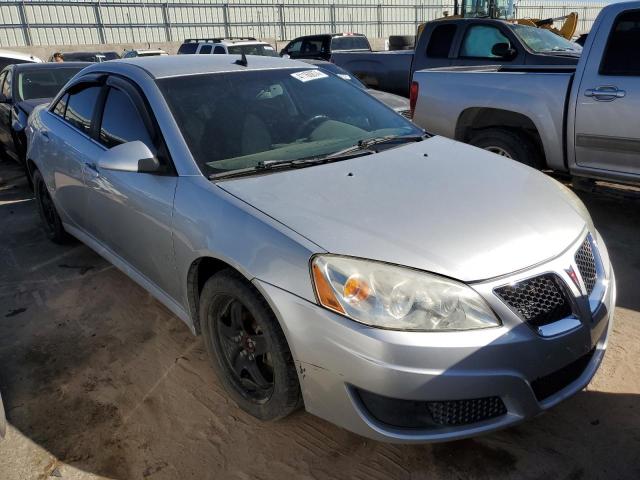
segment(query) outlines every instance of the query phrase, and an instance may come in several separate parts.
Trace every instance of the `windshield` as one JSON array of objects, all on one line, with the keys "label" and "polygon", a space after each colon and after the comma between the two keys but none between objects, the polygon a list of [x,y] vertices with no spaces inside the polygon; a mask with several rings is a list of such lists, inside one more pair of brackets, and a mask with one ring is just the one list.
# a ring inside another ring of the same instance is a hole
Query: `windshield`
[{"label": "windshield", "polygon": [[583,48],[580,45],[573,43],[558,35],[546,29],[520,25],[512,25],[513,31],[528,48],[537,53],[560,52],[570,52],[580,54]]},{"label": "windshield", "polygon": [[421,135],[423,132],[401,116],[374,99],[364,91],[339,78],[315,69],[283,69],[185,76],[157,80],[158,84],[197,163],[205,176],[221,172],[258,167],[262,162],[295,160],[326,156],[356,144],[361,140],[391,135]]},{"label": "windshield", "polygon": [[228,46],[228,53],[234,55],[240,55],[243,53],[246,55],[271,56],[276,57],[278,56],[273,47],[269,45],[257,44],[250,45],[236,45]]},{"label": "windshield", "polygon": [[64,68],[51,68],[39,70],[27,70],[18,74],[18,97],[20,101],[25,100],[45,98],[53,98],[64,85],[77,73],[83,68],[81,67],[68,67]]},{"label": "windshield", "polygon": [[328,62],[316,63],[318,68],[324,71],[329,72],[336,75],[341,78],[362,89],[368,88],[357,78],[352,74],[348,72],[342,68],[332,63]]}]

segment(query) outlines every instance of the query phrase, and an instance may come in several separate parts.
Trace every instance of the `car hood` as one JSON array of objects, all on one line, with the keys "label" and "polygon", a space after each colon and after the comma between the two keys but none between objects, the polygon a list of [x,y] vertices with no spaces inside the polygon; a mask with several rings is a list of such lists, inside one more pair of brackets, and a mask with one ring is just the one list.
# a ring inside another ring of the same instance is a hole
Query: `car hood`
[{"label": "car hood", "polygon": [[469,282],[495,277],[523,269],[553,258],[564,251],[584,230],[589,220],[581,204],[558,182],[533,169],[477,148],[440,137],[433,137],[425,141],[349,160],[295,170],[217,182],[218,186],[292,229],[331,253],[373,259],[430,271]]},{"label": "car hood", "polygon": [[19,108],[23,110],[27,115],[30,115],[35,107],[39,105],[44,104],[51,102],[52,98],[39,98],[37,99],[33,99],[25,100],[18,102]]}]

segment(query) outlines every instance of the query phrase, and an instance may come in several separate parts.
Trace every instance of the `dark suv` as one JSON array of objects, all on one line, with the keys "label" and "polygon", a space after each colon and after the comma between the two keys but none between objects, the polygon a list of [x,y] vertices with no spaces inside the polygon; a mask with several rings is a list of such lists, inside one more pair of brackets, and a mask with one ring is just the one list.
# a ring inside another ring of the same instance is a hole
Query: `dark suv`
[{"label": "dark suv", "polygon": [[280,52],[280,56],[298,59],[315,59],[329,61],[332,53],[338,51],[342,52],[371,51],[371,47],[366,36],[356,33],[334,33],[332,34],[326,34],[306,36],[299,37],[289,42]]}]

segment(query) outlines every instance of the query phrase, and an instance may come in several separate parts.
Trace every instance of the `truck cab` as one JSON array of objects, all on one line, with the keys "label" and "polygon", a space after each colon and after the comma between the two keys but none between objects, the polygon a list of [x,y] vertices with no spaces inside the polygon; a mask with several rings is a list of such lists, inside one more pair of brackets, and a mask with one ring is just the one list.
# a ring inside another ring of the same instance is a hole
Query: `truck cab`
[{"label": "truck cab", "polygon": [[355,33],[333,33],[331,34],[326,34],[305,36],[299,37],[289,42],[280,52],[280,56],[287,58],[298,59],[313,59],[329,61],[333,52],[370,52],[371,48],[367,37],[361,34]]}]

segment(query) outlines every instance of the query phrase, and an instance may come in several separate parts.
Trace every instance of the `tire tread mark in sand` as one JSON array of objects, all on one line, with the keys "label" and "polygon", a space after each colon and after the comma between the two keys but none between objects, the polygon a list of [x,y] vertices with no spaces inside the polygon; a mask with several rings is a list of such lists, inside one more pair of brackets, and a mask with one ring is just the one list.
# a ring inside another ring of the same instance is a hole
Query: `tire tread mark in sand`
[{"label": "tire tread mark in sand", "polygon": [[84,275],[89,271],[95,268],[93,265],[77,265],[59,264],[58,266],[59,268],[68,269],[77,269],[79,273],[79,275],[83,276]]},{"label": "tire tread mark in sand", "polygon": [[323,432],[322,429],[323,425],[314,417],[306,416],[300,423],[300,427],[308,433],[311,428],[311,434],[316,435],[322,439],[327,445],[326,449],[333,449],[337,448],[341,445],[331,437]]},{"label": "tire tread mark in sand", "polygon": [[398,447],[391,445],[384,445],[377,453],[377,457],[374,462],[380,464],[382,471],[386,471],[391,467],[401,471],[405,474],[410,474],[410,470],[402,465],[402,458],[393,451]]},{"label": "tire tread mark in sand", "polygon": [[19,308],[14,309],[10,310],[6,315],[5,313],[5,318],[8,318],[16,316],[27,311],[27,308],[21,307]]},{"label": "tire tread mark in sand", "polygon": [[317,438],[316,434],[316,430],[309,431],[302,427],[302,425],[296,425],[294,429],[294,433],[299,439],[299,443],[303,442],[314,450],[314,454],[317,456],[326,454],[331,448],[326,445],[321,439]]}]

